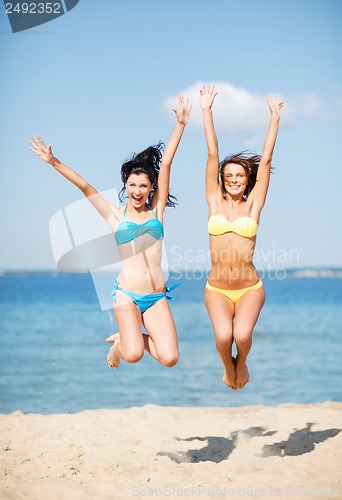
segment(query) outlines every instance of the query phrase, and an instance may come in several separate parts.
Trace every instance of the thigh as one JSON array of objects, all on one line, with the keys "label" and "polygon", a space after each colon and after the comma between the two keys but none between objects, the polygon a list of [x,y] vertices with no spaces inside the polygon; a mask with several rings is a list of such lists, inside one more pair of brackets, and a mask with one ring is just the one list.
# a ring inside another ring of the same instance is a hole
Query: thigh
[{"label": "thigh", "polygon": [[265,292],[263,286],[255,290],[251,290],[244,294],[235,304],[235,313],[234,334],[244,337],[250,337],[257,321],[260,313],[265,301]]},{"label": "thigh", "polygon": [[222,340],[228,340],[232,338],[233,322],[235,311],[234,303],[222,294],[218,292],[212,291],[205,288],[204,297],[205,305],[207,309],[216,337]]},{"label": "thigh", "polygon": [[174,321],[168,304],[166,298],[163,298],[157,302],[143,313],[143,322],[147,332],[153,342],[158,355],[162,355],[166,353],[178,353],[178,342],[176,329]]},{"label": "thigh", "polygon": [[116,293],[116,302],[113,303],[114,312],[118,325],[120,336],[121,347],[124,352],[128,350],[133,350],[133,347],[139,349],[144,350],[144,343],[141,328],[141,314],[140,310],[130,297],[118,290]]}]

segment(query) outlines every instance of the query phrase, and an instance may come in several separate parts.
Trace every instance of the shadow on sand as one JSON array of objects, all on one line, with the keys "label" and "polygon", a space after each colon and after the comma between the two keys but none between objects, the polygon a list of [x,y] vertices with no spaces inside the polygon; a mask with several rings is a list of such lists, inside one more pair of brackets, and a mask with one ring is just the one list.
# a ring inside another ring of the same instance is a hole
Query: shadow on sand
[{"label": "shadow on sand", "polygon": [[[191,449],[181,452],[172,452],[162,451],[157,454],[159,456],[167,456],[173,461],[177,463],[196,463],[208,461],[215,463],[219,463],[224,460],[227,460],[233,451],[238,445],[238,439],[241,434],[250,438],[270,436],[274,435],[278,431],[268,431],[261,427],[252,427],[239,432],[233,432],[228,438],[224,437],[208,436],[203,437],[197,436],[183,439],[175,438],[178,441],[184,441],[188,442],[193,441],[206,442],[206,446],[196,449]],[[264,445],[262,449],[262,453],[261,457],[280,456],[278,457],[291,456],[296,456],[308,453],[314,450],[316,444],[321,443],[330,438],[335,437],[342,429],[330,429],[315,432],[311,430],[313,423],[307,423],[305,428],[296,430],[290,434],[288,439],[284,441],[276,442],[270,445]]]}]

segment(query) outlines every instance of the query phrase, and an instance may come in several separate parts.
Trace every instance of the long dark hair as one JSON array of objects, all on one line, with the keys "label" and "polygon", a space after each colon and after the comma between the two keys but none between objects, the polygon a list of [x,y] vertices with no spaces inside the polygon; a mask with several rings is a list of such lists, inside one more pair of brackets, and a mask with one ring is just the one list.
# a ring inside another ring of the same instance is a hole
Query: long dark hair
[{"label": "long dark hair", "polygon": [[226,156],[219,164],[219,173],[224,197],[227,195],[224,184],[224,169],[226,165],[230,163],[237,164],[243,167],[247,176],[248,182],[243,197],[245,201],[249,194],[254,187],[256,182],[257,173],[259,165],[261,158],[261,156],[251,152],[247,151],[243,151],[241,152]]},{"label": "long dark hair", "polygon": [[[148,203],[150,203],[155,192],[156,192],[158,185],[158,179],[163,150],[165,145],[160,141],[157,145],[148,147],[148,148],[137,154],[134,153],[121,167],[121,179],[124,185],[118,196],[121,203],[124,199],[125,185],[130,175],[143,173],[147,175],[149,180],[153,186],[148,198]],[[168,197],[166,205],[167,206],[175,207],[177,203],[176,198],[168,193]]]}]

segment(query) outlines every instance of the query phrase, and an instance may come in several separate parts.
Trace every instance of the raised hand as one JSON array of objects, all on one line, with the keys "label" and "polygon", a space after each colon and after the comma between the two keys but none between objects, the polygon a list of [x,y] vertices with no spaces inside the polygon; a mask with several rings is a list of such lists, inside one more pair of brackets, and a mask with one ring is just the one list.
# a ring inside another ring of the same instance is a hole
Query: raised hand
[{"label": "raised hand", "polygon": [[277,96],[272,96],[274,97],[269,96],[267,98],[266,96],[266,101],[270,110],[271,114],[271,116],[277,119],[281,118],[280,117],[280,111],[283,106],[284,106],[284,102],[277,102]]},{"label": "raised hand", "polygon": [[192,108],[192,105],[189,106],[189,102],[187,97],[184,101],[183,95],[178,97],[178,102],[179,108],[178,110],[174,108],[173,109],[177,117],[178,122],[183,125],[186,125]]},{"label": "raised hand", "polygon": [[207,109],[211,109],[212,106],[215,98],[218,93],[219,92],[215,92],[215,87],[213,86],[208,85],[208,86],[203,85],[200,90],[200,104],[203,111]]},{"label": "raised hand", "polygon": [[47,148],[45,145],[43,141],[40,136],[34,137],[36,136],[31,136],[32,140],[27,141],[32,145],[28,148],[30,149],[37,154],[40,158],[46,162],[51,164],[51,163],[54,159],[54,157],[52,153],[52,147],[51,143]]}]

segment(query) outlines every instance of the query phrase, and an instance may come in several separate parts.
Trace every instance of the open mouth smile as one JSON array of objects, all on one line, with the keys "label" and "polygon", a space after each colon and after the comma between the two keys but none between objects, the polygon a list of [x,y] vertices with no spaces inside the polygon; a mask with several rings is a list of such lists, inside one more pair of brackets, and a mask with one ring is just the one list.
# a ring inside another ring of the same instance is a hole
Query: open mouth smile
[{"label": "open mouth smile", "polygon": [[135,202],[140,203],[142,201],[142,197],[140,195],[140,197],[132,195],[132,198]]}]

